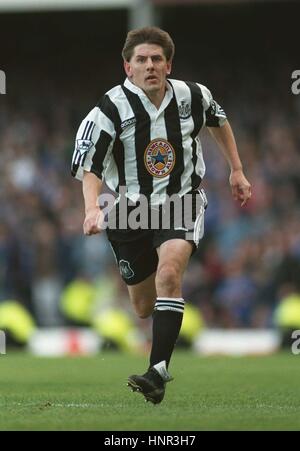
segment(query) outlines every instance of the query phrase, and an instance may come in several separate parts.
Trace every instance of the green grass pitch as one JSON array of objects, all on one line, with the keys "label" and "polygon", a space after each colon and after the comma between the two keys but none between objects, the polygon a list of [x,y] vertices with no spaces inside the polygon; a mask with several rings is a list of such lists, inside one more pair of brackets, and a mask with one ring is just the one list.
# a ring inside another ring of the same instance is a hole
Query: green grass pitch
[{"label": "green grass pitch", "polygon": [[24,354],[9,352],[4,356],[0,356],[0,384],[1,388],[0,409],[0,430],[89,430],[112,431],[185,431],[214,430],[300,430],[300,355],[282,354],[263,357],[200,357],[191,352],[175,351],[170,369],[175,381],[168,384],[165,398],[162,404],[154,405],[144,402],[144,398],[139,394],[131,392],[126,386],[126,379],[129,374],[143,372],[148,358],[114,353],[100,353],[97,357],[67,358],[39,358]]}]

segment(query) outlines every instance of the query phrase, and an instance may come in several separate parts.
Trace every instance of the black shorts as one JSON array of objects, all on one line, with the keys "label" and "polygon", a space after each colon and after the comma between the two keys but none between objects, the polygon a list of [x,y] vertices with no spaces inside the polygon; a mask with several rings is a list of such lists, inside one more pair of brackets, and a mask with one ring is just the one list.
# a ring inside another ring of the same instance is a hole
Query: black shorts
[{"label": "black shorts", "polygon": [[[189,208],[186,207],[187,195],[181,197],[182,207],[181,211],[177,212],[170,208],[170,212],[163,206],[156,208],[155,214],[159,221],[154,228],[150,220],[150,216],[152,209],[149,210],[148,221],[146,230],[142,228],[134,229],[128,226],[122,230],[117,223],[117,228],[107,228],[107,235],[115,256],[121,276],[127,285],[134,285],[144,280],[156,271],[158,263],[158,257],[156,249],[164,242],[173,239],[182,239],[191,243],[193,247],[192,254],[196,250],[204,232],[204,213],[207,206],[207,201],[204,190],[202,189],[188,193],[189,197]],[[128,207],[127,211],[128,217],[138,206],[137,205]],[[116,212],[117,219],[120,215],[117,205]]]}]

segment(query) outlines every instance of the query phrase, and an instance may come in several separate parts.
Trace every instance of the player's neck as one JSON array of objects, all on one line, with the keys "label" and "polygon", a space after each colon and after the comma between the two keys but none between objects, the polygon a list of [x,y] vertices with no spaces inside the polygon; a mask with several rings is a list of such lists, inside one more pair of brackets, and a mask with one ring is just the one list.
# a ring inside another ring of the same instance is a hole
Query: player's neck
[{"label": "player's neck", "polygon": [[162,90],[151,92],[145,93],[149,99],[154,105],[157,109],[158,111],[159,109],[165,96],[166,88],[165,86]]}]

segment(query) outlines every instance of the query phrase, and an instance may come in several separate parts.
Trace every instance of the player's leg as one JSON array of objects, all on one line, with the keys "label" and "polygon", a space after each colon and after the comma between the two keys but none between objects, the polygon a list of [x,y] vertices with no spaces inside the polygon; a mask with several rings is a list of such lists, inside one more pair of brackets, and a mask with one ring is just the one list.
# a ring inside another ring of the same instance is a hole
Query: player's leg
[{"label": "player's leg", "polygon": [[[184,223],[184,227],[177,227],[174,219],[177,212],[174,211],[170,229],[162,229],[155,233],[154,244],[158,251],[159,259],[156,275],[156,288],[157,296],[153,316],[153,332],[152,347],[150,357],[150,366],[147,372],[142,376],[136,375],[130,376],[128,381],[133,390],[137,390],[144,394],[145,399],[157,404],[163,400],[165,392],[165,386],[172,378],[167,370],[174,347],[179,334],[182,322],[184,309],[184,300],[182,296],[182,278],[192,252],[196,249],[203,234],[204,213],[207,203],[204,191],[197,191],[184,200],[193,204],[184,204],[191,207],[192,216],[191,227]],[[186,210],[183,216],[186,220]],[[178,213],[182,215],[182,211]]]},{"label": "player's leg", "polygon": [[171,239],[161,244],[159,251],[159,262],[156,277],[156,288],[157,296],[153,318],[153,335],[152,348],[150,358],[150,367],[162,361],[166,361],[166,366],[168,367],[173,350],[181,328],[184,310],[184,300],[182,296],[182,278],[193,250],[193,245],[189,242],[182,239]]},{"label": "player's leg", "polygon": [[159,258],[155,281],[157,296],[153,316],[153,336],[150,360],[150,366],[147,372],[141,376],[133,375],[129,377],[128,382],[132,389],[141,392],[146,399],[154,403],[160,403],[164,398],[166,382],[173,380],[167,369],[181,326],[184,309],[184,301],[182,297],[182,278],[192,252],[196,249],[203,234],[204,211],[206,207],[206,199],[202,192],[194,192],[191,198],[192,204],[192,225],[187,227],[180,227],[175,226],[174,215],[170,228],[158,230],[155,234],[153,243],[158,252]]},{"label": "player's leg", "polygon": [[[206,197],[203,190],[198,190],[185,196],[182,200],[182,211],[174,209],[171,215],[171,225],[170,229],[162,229],[155,234],[154,241],[158,250],[159,256],[159,261],[156,276],[156,284],[157,298],[154,310],[153,319],[153,338],[152,349],[150,359],[150,365],[152,366],[162,361],[166,361],[167,368],[181,327],[184,310],[184,300],[182,296],[182,278],[192,253],[196,250],[198,244],[204,233],[204,214],[207,203]],[[181,226],[174,226],[179,218],[182,221]]]},{"label": "player's leg", "polygon": [[158,256],[156,250],[152,244],[152,234],[143,233],[141,237],[136,233],[137,239],[128,241],[120,241],[110,240],[111,245],[119,268],[120,274],[127,286],[130,298],[134,309],[137,315],[141,318],[147,318],[152,314],[156,300],[156,295],[155,278],[158,261]]},{"label": "player's leg", "polygon": [[157,296],[178,297],[182,297],[181,288],[181,282],[184,270],[185,270],[192,251],[192,245],[184,240],[178,240],[170,240],[162,244],[157,250],[159,257],[158,273],[154,272],[144,280],[134,285],[128,285],[128,291],[134,309],[137,315],[141,318],[148,318],[153,312]]},{"label": "player's leg", "polygon": [[180,239],[170,239],[170,240],[163,242],[158,249],[159,261],[155,280],[156,286],[157,296],[162,297],[182,297],[182,278],[193,250],[193,246],[191,242]]},{"label": "player's leg", "polygon": [[157,294],[153,319],[153,333],[152,346],[150,358],[150,365],[147,372],[142,375],[133,375],[128,378],[128,384],[134,391],[138,391],[142,393],[146,400],[156,404],[161,402],[164,397],[166,383],[172,380],[167,368],[169,362],[179,333],[182,321],[184,305],[181,289],[182,277],[193,249],[192,244],[182,239],[173,239],[162,243],[158,250],[159,254],[159,262],[155,280]]},{"label": "player's leg", "polygon": [[[158,261],[157,250],[153,248],[152,239],[148,239],[143,241],[126,243],[110,241],[119,267],[120,273],[127,286],[132,303],[136,312],[139,317],[145,318],[151,315],[157,298],[156,293],[155,278]],[[128,377],[128,385],[134,391],[139,391],[144,395],[146,399],[154,403],[159,403],[163,399],[165,391],[165,382],[157,372],[152,369],[150,379],[144,375],[141,376],[135,375]]]},{"label": "player's leg", "polygon": [[150,316],[153,312],[154,307],[156,300],[156,292],[155,281],[156,271],[144,280],[134,285],[128,285],[128,290],[131,301],[134,309],[137,315],[141,318],[146,318]]}]

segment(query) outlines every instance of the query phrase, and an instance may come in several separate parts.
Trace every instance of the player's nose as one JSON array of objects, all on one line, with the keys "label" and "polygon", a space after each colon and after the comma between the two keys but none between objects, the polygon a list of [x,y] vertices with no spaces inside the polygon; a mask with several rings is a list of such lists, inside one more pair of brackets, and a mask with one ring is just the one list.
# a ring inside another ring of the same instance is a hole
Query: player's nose
[{"label": "player's nose", "polygon": [[153,68],[154,67],[153,62],[151,57],[149,57],[147,58],[147,62],[146,66],[147,70],[149,70]]}]

